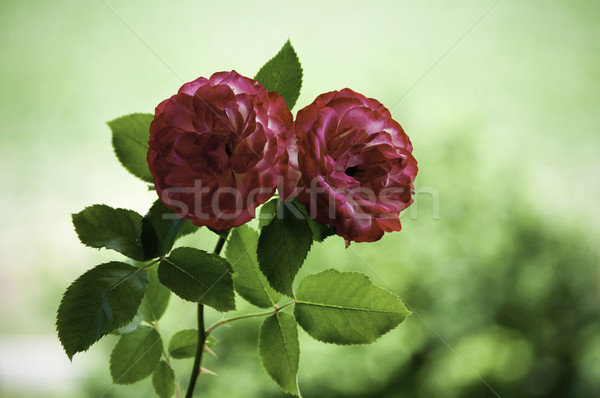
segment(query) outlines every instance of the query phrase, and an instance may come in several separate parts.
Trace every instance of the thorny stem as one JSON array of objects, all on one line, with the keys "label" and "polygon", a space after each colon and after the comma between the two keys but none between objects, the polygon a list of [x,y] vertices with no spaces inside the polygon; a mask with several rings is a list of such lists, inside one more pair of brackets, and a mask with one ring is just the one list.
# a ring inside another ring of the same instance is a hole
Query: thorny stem
[{"label": "thorny stem", "polygon": [[[190,380],[186,393],[185,398],[192,398],[201,367],[202,356],[207,334],[205,333],[204,316],[204,304],[198,303],[197,311],[198,325],[198,342],[197,344],[194,362],[191,373]],[[215,247],[213,253],[217,255],[221,252],[226,240],[227,234],[219,235],[219,239]]]},{"label": "thorny stem", "polygon": [[185,398],[192,398],[197,379],[199,375],[203,351],[204,351],[205,338],[204,327],[204,306],[199,303],[197,308],[198,324],[198,342],[195,355],[195,358],[190,378],[190,382],[186,394]]}]

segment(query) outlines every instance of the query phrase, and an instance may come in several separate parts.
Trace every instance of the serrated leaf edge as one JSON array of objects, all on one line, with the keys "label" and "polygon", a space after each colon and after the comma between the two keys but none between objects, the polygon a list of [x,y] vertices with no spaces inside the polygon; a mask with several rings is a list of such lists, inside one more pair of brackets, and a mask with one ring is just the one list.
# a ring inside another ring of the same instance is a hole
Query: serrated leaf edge
[{"label": "serrated leaf edge", "polygon": [[[289,287],[289,292],[281,290],[277,287],[273,286],[270,282],[266,276],[268,282],[274,290],[286,296],[293,298],[295,297],[293,289],[293,283],[301,267],[295,272],[291,272],[290,273],[292,277],[292,280]],[[309,225],[305,218],[302,218],[310,232],[311,237],[311,241],[306,251],[303,256],[300,260],[302,265],[306,259],[311,248],[314,240],[312,238],[313,235]],[[259,242],[257,247],[261,245],[260,242],[263,235],[262,231],[267,230],[270,226],[275,225],[271,222],[276,218],[274,218],[270,223],[264,226],[261,231],[259,238]],[[285,253],[286,251],[287,264],[290,271],[291,271],[290,264],[290,254],[287,249],[287,245],[285,245],[286,248]],[[285,227],[283,233],[285,241],[287,242],[287,235],[285,232]],[[266,275],[262,269],[260,262],[258,259],[259,264],[259,268],[262,273]],[[282,219],[282,223],[285,222],[285,218]]]},{"label": "serrated leaf edge", "polygon": [[[111,131],[111,142],[112,148],[116,158],[126,171],[138,179],[146,183],[154,184],[154,179],[148,180],[141,177],[133,173],[123,162],[117,152],[115,144],[115,136],[114,131],[111,124],[120,119],[127,117],[142,115],[143,116],[152,116],[154,119],[154,115],[150,113],[140,112],[134,112],[116,118],[106,122],[107,125]],[[138,145],[139,145],[147,149],[148,145],[141,142],[128,135],[126,137]],[[148,171],[151,177],[153,176],[149,169]]]},{"label": "serrated leaf edge", "polygon": [[[300,86],[297,95],[292,104],[286,104],[289,110],[293,109],[299,97],[303,82],[303,70],[302,65],[298,56],[289,38],[277,53],[266,62],[259,70],[254,77],[255,81],[259,75],[266,65],[267,65],[273,61],[289,47],[297,62],[301,72],[300,77]],[[278,87],[281,71],[277,77],[276,87]],[[276,88],[273,91],[277,92],[280,95]]]},{"label": "serrated leaf edge", "polygon": [[[100,207],[105,208],[116,211],[123,211],[128,213],[132,213],[140,217],[140,220],[144,219],[140,214],[133,210],[122,208],[115,208],[111,206],[104,204],[95,204],[90,206],[86,206],[84,209],[77,213],[72,213],[71,217],[74,228],[77,234],[79,240],[84,246],[93,248],[102,249],[102,248],[116,251],[124,255],[126,255],[117,250],[107,247],[103,245],[98,246],[90,245],[82,241],[79,235],[79,229],[75,223],[74,217],[80,215],[86,210],[95,208]],[[140,241],[131,240],[131,239],[122,235],[115,233],[107,228],[101,227],[101,229],[109,232],[113,235],[123,239],[134,244],[144,251],[143,246],[141,242],[141,233],[139,237]],[[91,226],[98,227],[98,226],[87,221],[82,221]],[[128,223],[132,223],[132,220],[127,216]],[[140,259],[133,259],[138,261]]]},{"label": "serrated leaf edge", "polygon": [[[268,293],[267,288],[274,290],[268,283],[268,280],[266,286],[262,279],[261,281],[260,275],[264,275],[260,269],[260,265],[257,258],[256,263],[256,267],[251,267],[254,273],[262,288],[262,292],[266,295],[268,300],[271,302],[271,306],[275,306],[276,304]],[[249,255],[249,250],[256,250],[258,243],[258,238],[256,244],[249,248],[244,245],[245,252],[231,265],[232,268],[245,256]],[[252,302],[238,292],[239,295],[251,304],[256,306],[260,308],[269,308],[269,306],[260,306]],[[253,229],[251,230],[257,234],[260,240],[260,235]],[[231,233],[228,240],[229,240],[233,234],[233,232]],[[228,245],[225,250],[227,254]],[[235,282],[234,285],[235,288]]]},{"label": "serrated leaf edge", "polygon": [[97,340],[93,342],[85,349],[81,351],[76,351],[72,353],[74,354],[69,354],[60,337],[60,333],[58,323],[58,313],[59,313],[68,290],[84,276],[84,275],[100,266],[113,263],[119,263],[134,268],[128,275],[122,278],[110,288],[100,301],[101,303],[93,313],[97,313],[99,309],[103,306],[105,300],[109,293],[124,281],[136,273],[142,270],[141,268],[137,268],[125,263],[121,262],[114,261],[97,265],[78,277],[76,280],[71,283],[63,295],[61,299],[57,313],[57,319],[55,324],[57,333],[62,346],[71,361],[75,354],[87,351],[91,346],[97,342],[103,337],[107,335],[111,332],[120,328],[128,324],[135,317],[135,313],[131,319],[115,326],[113,330],[101,335]]},{"label": "serrated leaf edge", "polygon": [[[120,377],[119,379],[115,380],[112,373],[113,355],[117,347],[121,340],[124,336],[120,337],[111,354],[109,365],[111,376],[113,380],[114,384],[123,385],[128,385],[136,383],[147,378],[151,376],[156,368],[156,367],[160,361],[160,357],[155,366],[149,374],[138,380],[125,382],[120,382],[124,375],[126,375],[148,352],[153,347],[160,342],[161,347],[164,347],[160,334],[153,328],[149,326],[141,326],[150,329],[149,335],[144,338],[149,337],[153,330],[159,337],[142,355],[142,356],[135,361]],[[138,353],[140,347],[138,347],[133,356]]]},{"label": "serrated leaf edge", "polygon": [[[168,263],[187,276],[196,281],[203,286],[207,287],[207,291],[205,292],[197,299],[193,302],[199,303],[202,298],[211,290],[213,286],[221,280],[225,275],[230,273],[230,271],[225,264],[220,264],[225,267],[225,271],[217,280],[213,285],[209,286],[200,281],[192,275],[187,272],[179,267],[171,261],[169,259],[173,254],[176,250],[186,249],[190,249],[199,251],[209,255],[213,257],[222,263],[224,262],[228,264],[225,259],[220,256],[198,249],[183,247],[179,247],[171,252],[170,257],[164,257],[160,262],[159,266],[164,262]],[[204,304],[220,312],[225,312],[232,311],[236,310],[235,294],[234,292],[233,299],[233,306],[225,310],[223,309],[218,309],[208,304]],[[173,291],[176,295],[185,300],[187,300],[182,297],[176,292]],[[232,284],[233,287],[233,281]]]},{"label": "serrated leaf edge", "polygon": [[[284,348],[286,352],[286,358],[289,364],[290,355],[288,353],[288,342],[285,338],[282,329],[281,323],[279,317],[279,311],[264,320],[262,325],[271,317],[275,317],[277,320],[278,329],[281,335],[284,344]],[[297,390],[295,394],[283,389],[281,385],[274,379],[268,371],[267,373],[272,380],[276,382],[276,383],[284,392],[301,397],[299,389],[298,380],[298,372],[296,372],[296,376],[295,381]],[[259,355],[260,363],[266,371],[267,368],[264,363],[263,359],[261,355]],[[298,324],[294,316],[290,315],[294,321],[297,331]],[[261,333],[259,333],[258,347],[260,347],[261,337]],[[297,364],[296,362],[296,367],[299,367],[299,358]]]},{"label": "serrated leaf edge", "polygon": [[[297,322],[301,329],[313,339],[320,342],[328,344],[332,344],[340,346],[365,345],[373,344],[396,328],[410,317],[413,312],[409,310],[402,299],[393,292],[374,283],[369,276],[359,272],[351,271],[346,271],[342,272],[335,269],[328,269],[316,274],[308,275],[308,277],[332,271],[339,274],[352,274],[360,276],[367,280],[375,287],[380,290],[390,294],[397,298],[402,304],[406,311],[406,315],[402,321],[392,328],[391,328],[370,342],[360,343],[341,343],[333,341],[329,341],[314,336],[306,331],[302,325]],[[307,305],[314,304],[295,299],[295,304],[300,304]],[[334,308],[347,309],[343,307],[331,306],[328,307]],[[384,311],[368,311],[371,312],[387,313]],[[297,306],[294,306],[294,316],[296,319],[295,314]],[[362,310],[360,309],[352,309],[355,310]],[[400,314],[399,312],[394,314]]]}]

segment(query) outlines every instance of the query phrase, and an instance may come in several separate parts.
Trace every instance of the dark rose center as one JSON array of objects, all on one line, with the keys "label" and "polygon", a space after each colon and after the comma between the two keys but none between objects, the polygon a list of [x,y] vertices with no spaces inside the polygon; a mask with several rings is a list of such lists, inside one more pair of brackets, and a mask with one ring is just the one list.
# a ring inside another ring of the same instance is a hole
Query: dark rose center
[{"label": "dark rose center", "polygon": [[228,134],[223,137],[224,144],[224,149],[229,159],[230,158],[232,157],[233,151],[239,140],[236,140],[236,137],[232,134]]},{"label": "dark rose center", "polygon": [[365,171],[359,166],[353,166],[351,167],[350,167],[345,170],[345,174],[349,176],[358,180],[364,175]]}]

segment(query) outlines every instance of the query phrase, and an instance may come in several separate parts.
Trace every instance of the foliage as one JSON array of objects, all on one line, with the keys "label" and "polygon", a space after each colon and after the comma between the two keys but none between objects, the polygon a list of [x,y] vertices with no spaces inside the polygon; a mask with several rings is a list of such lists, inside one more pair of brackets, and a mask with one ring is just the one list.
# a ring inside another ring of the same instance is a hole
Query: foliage
[{"label": "foliage", "polygon": [[[152,384],[159,398],[170,397],[179,389],[170,360],[195,357],[197,366],[204,350],[211,351],[215,341],[210,334],[221,325],[246,318],[265,317],[259,332],[258,353],[265,371],[285,392],[299,396],[298,375],[300,351],[297,324],[318,341],[337,344],[370,344],[400,323],[410,314],[397,296],[372,283],[365,275],[329,270],[303,278],[294,293],[296,277],[315,242],[320,242],[336,232],[329,226],[319,224],[310,218],[305,208],[298,202],[273,199],[260,210],[261,218],[258,232],[246,224],[229,231],[215,231],[220,239],[214,253],[191,247],[176,247],[178,238],[197,229],[187,221],[181,220],[158,199],[143,216],[131,210],[95,205],[73,215],[73,224],[81,242],[89,247],[111,249],[127,257],[137,266],[115,261],[98,266],[85,273],[68,288],[59,307],[57,319],[58,336],[69,358],[87,349],[106,334],[115,333],[121,335],[111,355],[110,372],[115,384],[131,384],[152,376]],[[171,292],[184,300],[208,306],[219,312],[228,312],[236,309],[235,293],[254,306],[271,309],[262,313],[240,315],[223,319],[204,331],[203,320],[199,329],[185,329],[174,334],[165,348],[158,325],[169,304]],[[146,161],[148,130],[152,114],[130,114],[108,122],[113,134],[113,145],[118,159],[129,172],[147,182],[153,182]],[[299,96],[302,79],[302,70],[296,53],[288,40],[277,55],[262,67],[255,78],[269,90],[279,92],[291,110]],[[292,299],[280,306],[282,295]],[[225,258],[218,253],[226,242]],[[281,311],[295,305],[292,313]],[[197,375],[192,374],[191,385]]]}]

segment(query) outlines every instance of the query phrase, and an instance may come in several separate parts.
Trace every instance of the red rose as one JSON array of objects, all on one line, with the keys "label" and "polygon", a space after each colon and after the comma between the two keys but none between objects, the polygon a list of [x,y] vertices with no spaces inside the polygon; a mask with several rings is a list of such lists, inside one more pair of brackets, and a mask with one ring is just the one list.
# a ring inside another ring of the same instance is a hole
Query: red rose
[{"label": "red rose", "polygon": [[256,207],[265,202],[273,195],[279,173],[278,160],[285,151],[284,138],[292,123],[292,116],[283,98],[275,92],[269,92],[257,82],[232,71],[215,73],[208,79],[202,77],[183,85],[177,94],[159,104],[156,109],[154,119],[150,127],[149,149],[147,158],[150,170],[154,178],[155,187],[162,201],[182,218],[189,219],[198,226],[205,225],[217,230],[239,226],[254,218]]},{"label": "red rose", "polygon": [[[313,103],[299,111],[288,138],[289,152],[282,158],[282,172],[288,177],[281,196],[288,198],[296,195],[317,222],[331,224],[341,236],[348,241],[365,242],[377,241],[387,232],[400,231],[399,213],[412,203],[413,182],[417,172],[417,163],[412,154],[412,146],[408,137],[398,123],[392,119],[390,112],[379,102],[348,89],[318,95]],[[297,183],[297,192],[293,194],[292,189]]]}]

